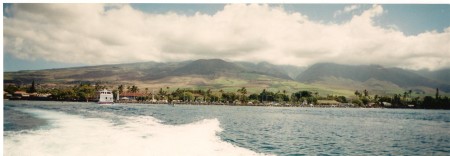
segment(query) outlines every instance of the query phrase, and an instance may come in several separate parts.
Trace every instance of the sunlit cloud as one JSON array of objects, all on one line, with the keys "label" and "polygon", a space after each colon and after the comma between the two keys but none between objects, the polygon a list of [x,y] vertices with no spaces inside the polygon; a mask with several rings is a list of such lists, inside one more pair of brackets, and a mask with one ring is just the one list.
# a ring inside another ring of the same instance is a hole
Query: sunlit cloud
[{"label": "sunlit cloud", "polygon": [[[352,15],[350,20],[338,23],[322,23],[311,20],[300,12],[289,12],[280,7],[252,4],[235,4],[227,5],[221,10],[211,15],[201,13],[197,13],[191,16],[170,12],[157,14],[150,14],[133,8],[129,5],[77,4],[13,4],[7,11],[9,15],[4,17],[4,51],[22,59],[34,59],[39,58],[50,61],[91,64],[95,65],[99,64],[120,63],[144,61],[178,61],[205,58],[219,58],[235,61],[247,61],[254,62],[265,61],[277,64],[287,64],[305,66],[320,62],[331,62],[347,64],[379,64],[384,66],[399,67],[414,69],[426,68],[431,69],[437,69],[450,66],[450,27],[440,33],[434,32],[425,32],[412,36],[407,36],[400,30],[391,26],[382,27],[374,24],[374,19],[382,16],[385,11],[381,5],[375,5],[359,14]],[[345,12],[351,12],[360,7],[351,5],[341,10]]]}]

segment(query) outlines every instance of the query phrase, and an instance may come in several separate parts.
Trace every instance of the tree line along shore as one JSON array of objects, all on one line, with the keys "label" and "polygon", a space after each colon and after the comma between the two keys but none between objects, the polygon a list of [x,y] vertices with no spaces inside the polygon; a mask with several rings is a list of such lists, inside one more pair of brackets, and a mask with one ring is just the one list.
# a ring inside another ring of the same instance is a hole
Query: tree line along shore
[{"label": "tree line along shore", "polygon": [[316,92],[305,90],[301,90],[290,93],[284,90],[274,92],[262,88],[260,92],[249,93],[246,87],[242,87],[234,91],[225,91],[221,89],[214,90],[210,89],[178,88],[174,89],[169,87],[161,88],[156,90],[147,88],[142,89],[135,85],[121,85],[114,87],[99,84],[83,83],[71,86],[47,87],[41,87],[37,88],[33,80],[32,84],[19,86],[10,84],[4,86],[4,99],[17,100],[35,100],[58,101],[72,101],[87,102],[98,101],[98,95],[97,91],[104,89],[112,90],[115,99],[117,103],[176,104],[213,105],[261,106],[315,107],[355,107],[378,108],[406,108],[429,109],[450,109],[450,99],[446,96],[441,96],[437,87],[435,96],[413,97],[410,90],[398,94],[388,95],[371,95],[367,89],[354,91],[355,96],[349,97],[338,95],[329,95],[323,96]]}]

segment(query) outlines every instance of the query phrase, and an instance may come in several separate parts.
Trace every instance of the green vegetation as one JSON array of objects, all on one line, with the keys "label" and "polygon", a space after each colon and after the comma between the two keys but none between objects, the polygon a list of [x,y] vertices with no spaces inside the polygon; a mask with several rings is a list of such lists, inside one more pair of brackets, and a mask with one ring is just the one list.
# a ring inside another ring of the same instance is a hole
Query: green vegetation
[{"label": "green vegetation", "polygon": [[[413,90],[404,91],[402,94],[384,95],[371,94],[368,90],[356,90],[353,96],[348,96],[332,94],[321,95],[318,91],[300,90],[290,93],[286,90],[279,90],[273,91],[273,89],[263,89],[259,91],[248,92],[247,87],[242,87],[232,91],[226,91],[222,89],[210,89],[180,88],[172,89],[169,87],[159,88],[158,93],[149,93],[146,87],[143,92],[137,85],[126,86],[127,91],[124,90],[125,85],[120,85],[114,88],[112,92],[122,94],[126,92],[133,93],[140,93],[135,102],[148,102],[154,98],[160,103],[172,102],[181,103],[217,104],[238,105],[258,105],[293,106],[308,106],[316,105],[320,106],[333,105],[338,105],[342,103],[351,103],[345,106],[361,107],[379,107],[402,108],[448,109],[450,109],[450,101],[448,97],[440,95],[439,89],[436,88],[436,92],[434,97],[430,96],[426,96],[422,98],[418,96],[413,96]],[[97,91],[108,88],[108,86],[97,83],[94,86],[89,83],[81,83],[77,85],[54,88],[37,88],[34,82],[28,86],[19,86],[9,85],[5,87],[5,91],[12,94],[17,91],[35,91],[41,94],[51,94],[46,100],[67,101],[84,101],[88,102],[97,100]]]},{"label": "green vegetation", "polygon": [[430,96],[426,96],[422,98],[418,96],[414,97],[412,95],[413,91],[411,90],[406,91],[401,94],[395,94],[392,96],[385,96],[387,95],[380,96],[376,94],[372,96],[367,90],[361,92],[357,90],[354,93],[357,98],[351,101],[359,106],[383,107],[400,108],[413,108],[436,109],[450,109],[450,101],[448,97],[439,95],[439,90],[440,89],[436,88],[436,94],[434,98]]}]

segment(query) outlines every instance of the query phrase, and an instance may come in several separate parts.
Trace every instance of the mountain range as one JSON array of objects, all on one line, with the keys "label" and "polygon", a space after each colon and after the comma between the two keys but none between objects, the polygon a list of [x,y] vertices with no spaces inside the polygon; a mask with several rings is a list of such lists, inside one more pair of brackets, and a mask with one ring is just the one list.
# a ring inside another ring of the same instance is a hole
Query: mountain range
[{"label": "mountain range", "polygon": [[276,65],[265,62],[256,63],[244,62],[231,62],[218,59],[199,59],[201,60],[162,63],[154,62],[148,62],[80,67],[55,69],[9,72],[4,72],[4,83],[29,83],[34,80],[42,84],[72,84],[82,82],[100,82],[111,85],[122,84],[134,84],[145,87],[154,88],[170,86],[171,87],[211,88],[222,89],[231,91],[244,86],[248,88],[250,92],[264,89],[285,90],[292,91],[304,89],[320,92],[322,94],[341,94],[350,95],[356,90],[370,90],[379,94],[402,93],[407,90],[412,90],[418,94],[433,94],[436,87],[445,92],[450,92],[450,69],[446,69],[435,71],[415,71],[398,68],[386,68],[379,65],[346,65],[330,63],[320,63],[307,67],[300,67],[288,65]]},{"label": "mountain range", "polygon": [[[442,70],[426,73],[419,74],[419,72],[412,71],[399,68],[386,68],[379,65],[345,65],[330,63],[320,63],[313,65],[296,77],[296,81],[311,83],[315,83],[323,81],[334,81],[327,83],[330,85],[339,84],[340,80],[347,80],[356,83],[366,83],[364,82],[372,83],[372,86],[368,86],[368,88],[377,89],[381,91],[387,88],[398,87],[403,89],[414,90],[424,92],[420,89],[426,88],[428,90],[435,88],[439,88],[444,91],[449,92],[450,90],[449,79],[443,79],[449,70]],[[343,85],[349,85],[348,83]]]}]

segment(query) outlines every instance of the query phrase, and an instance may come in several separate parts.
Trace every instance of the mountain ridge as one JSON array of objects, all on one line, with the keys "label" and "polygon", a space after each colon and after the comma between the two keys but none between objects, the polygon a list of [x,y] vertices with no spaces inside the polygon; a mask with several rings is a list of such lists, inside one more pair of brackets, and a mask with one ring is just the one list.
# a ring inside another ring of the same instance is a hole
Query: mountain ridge
[{"label": "mountain ridge", "polygon": [[[4,83],[30,83],[35,80],[44,83],[96,82],[100,81],[114,83],[136,83],[144,85],[153,84],[166,84],[165,81],[180,78],[187,82],[176,81],[177,83],[166,85],[184,85],[188,84],[190,87],[200,84],[204,86],[229,86],[229,84],[243,86],[252,86],[262,88],[266,88],[272,86],[279,88],[289,88],[288,84],[300,83],[296,86],[303,86],[303,84],[318,84],[322,86],[334,87],[351,91],[358,89],[362,89],[393,90],[392,92],[397,92],[403,90],[416,89],[420,92],[425,88],[430,94],[435,88],[439,88],[446,92],[450,92],[450,85],[422,75],[416,72],[397,68],[388,68],[378,65],[346,65],[331,63],[317,63],[307,68],[287,65],[276,65],[265,62],[256,63],[244,62],[231,62],[218,59],[201,59],[192,61],[170,62],[165,63],[155,62],[146,62],[92,66],[28,71],[8,72],[4,72]],[[287,83],[276,84],[283,81]],[[292,74],[297,74],[296,78]]]},{"label": "mountain ridge", "polygon": [[161,63],[155,62],[142,62],[138,63],[116,64],[106,65],[90,66],[67,68],[35,70],[29,70],[13,72],[5,72],[5,80],[18,79],[25,82],[29,82],[36,79],[43,81],[53,79],[69,79],[73,80],[80,79],[110,79],[110,77],[115,77],[115,80],[154,80],[172,76],[195,75],[224,75],[236,73],[250,73],[285,79],[292,79],[285,73],[275,70],[276,65],[267,65],[271,67],[261,68],[257,64],[253,67],[243,63],[229,62],[219,59],[199,59],[199,60],[176,62]]}]

